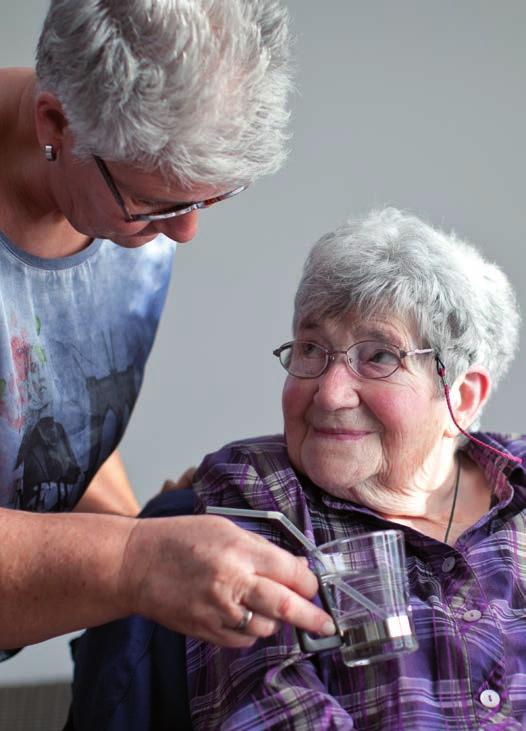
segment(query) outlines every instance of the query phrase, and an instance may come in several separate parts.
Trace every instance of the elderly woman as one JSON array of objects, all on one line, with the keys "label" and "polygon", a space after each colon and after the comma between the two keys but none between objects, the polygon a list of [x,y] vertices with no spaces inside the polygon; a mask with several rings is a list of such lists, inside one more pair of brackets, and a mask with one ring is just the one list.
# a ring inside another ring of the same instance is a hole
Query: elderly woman
[{"label": "elderly woman", "polygon": [[[471,246],[395,209],[388,209],[348,223],[319,240],[308,257],[296,297],[292,339],[274,351],[288,373],[283,392],[284,435],[235,442],[206,458],[197,472],[195,486],[201,505],[283,512],[314,544],[392,528],[402,531],[405,541],[411,603],[419,646],[418,651],[364,667],[346,667],[338,650],[312,656],[301,652],[294,629],[284,623],[279,634],[257,641],[250,649],[222,649],[193,639],[187,642],[188,691],[194,729],[239,731],[249,729],[363,729],[367,731],[495,728],[520,729],[526,726],[525,546],[526,476],[520,460],[526,449],[526,440],[473,431],[491,390],[508,369],[516,346],[519,318],[513,294],[506,277]],[[113,719],[127,715],[128,726],[109,723],[105,728],[168,728],[173,712],[173,644],[168,634],[140,643],[136,625],[129,624],[126,636],[107,628],[87,633],[81,643],[84,657],[77,678],[75,705],[80,730],[101,722],[100,708]],[[268,521],[251,519],[245,524],[284,548],[298,552],[298,545]],[[251,611],[242,632],[256,639],[260,616],[249,595],[239,598]],[[146,707],[155,723],[144,721]],[[142,727],[130,720],[141,716]]]},{"label": "elderly woman", "polygon": [[138,612],[180,631],[228,645],[247,646],[252,640],[235,630],[248,611],[236,599],[240,585],[260,595],[270,582],[272,602],[260,607],[262,618],[255,632],[265,636],[275,630],[282,603],[288,605],[291,620],[314,631],[330,619],[306,599],[316,592],[316,577],[295,557],[246,533],[229,521],[199,515],[159,521],[133,519],[138,509],[116,450],[135,403],[167,290],[175,241],[189,241],[196,233],[198,210],[240,193],[247,184],[276,169],[283,159],[287,93],[289,88],[287,13],[277,0],[184,0],[52,0],[38,45],[36,69],[0,70],[0,333],[0,516],[2,521],[0,647],[9,650],[65,632]]},{"label": "elderly woman", "polygon": [[[224,650],[191,640],[188,645],[189,690],[194,729],[378,729],[429,729],[525,728],[526,720],[525,546],[526,476],[521,461],[526,441],[485,433],[471,434],[492,389],[507,370],[517,343],[518,315],[513,293],[505,276],[471,246],[395,209],[388,209],[348,223],[319,240],[308,257],[296,297],[292,340],[274,351],[288,373],[283,391],[284,435],[237,442],[206,458],[198,472],[196,486],[202,504],[281,511],[316,544],[365,532],[398,528],[405,537],[411,601],[419,646],[415,653],[365,667],[346,667],[338,650],[312,657],[301,653],[292,627],[284,625],[280,633],[243,651]],[[264,521],[253,521],[254,529],[291,550],[287,537]],[[244,631],[250,635],[256,612]]]}]

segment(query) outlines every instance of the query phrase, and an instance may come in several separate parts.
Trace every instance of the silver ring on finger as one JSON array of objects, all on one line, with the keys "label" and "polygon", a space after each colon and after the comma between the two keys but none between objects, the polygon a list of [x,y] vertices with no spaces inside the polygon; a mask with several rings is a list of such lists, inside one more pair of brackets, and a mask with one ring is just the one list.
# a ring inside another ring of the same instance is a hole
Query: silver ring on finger
[{"label": "silver ring on finger", "polygon": [[253,611],[246,607],[242,607],[244,613],[242,618],[234,628],[235,631],[243,632],[251,620],[253,616]]}]

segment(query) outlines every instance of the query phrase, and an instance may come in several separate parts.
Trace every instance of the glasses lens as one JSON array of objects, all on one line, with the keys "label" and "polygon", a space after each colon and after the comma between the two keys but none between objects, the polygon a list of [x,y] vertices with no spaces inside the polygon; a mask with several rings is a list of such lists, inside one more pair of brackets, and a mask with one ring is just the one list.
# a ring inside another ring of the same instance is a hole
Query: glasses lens
[{"label": "glasses lens", "polygon": [[151,221],[162,220],[184,215],[195,209],[204,209],[235,196],[244,191],[249,186],[240,186],[232,191],[201,201],[186,205],[182,204],[181,206],[156,213],[139,214],[142,219]]},{"label": "glasses lens", "polygon": [[284,368],[292,375],[300,377],[317,377],[324,370],[327,360],[327,355],[324,349],[317,344],[306,341],[295,341],[282,350],[280,356],[280,360]]},{"label": "glasses lens", "polygon": [[366,341],[353,345],[347,352],[350,366],[356,373],[365,378],[384,378],[395,372],[401,364],[399,353],[394,347],[381,342],[371,341]]}]

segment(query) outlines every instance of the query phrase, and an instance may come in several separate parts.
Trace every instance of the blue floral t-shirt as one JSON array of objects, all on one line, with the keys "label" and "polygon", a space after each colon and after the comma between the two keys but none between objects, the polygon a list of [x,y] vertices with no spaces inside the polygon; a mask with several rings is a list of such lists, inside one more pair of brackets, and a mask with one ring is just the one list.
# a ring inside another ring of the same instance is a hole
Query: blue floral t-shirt
[{"label": "blue floral t-shirt", "polygon": [[118,445],[138,395],[146,360],[152,346],[168,287],[175,244],[163,235],[142,247],[129,250],[106,240],[97,240],[75,256],[58,259],[45,259],[22,252],[0,231],[0,506],[33,511],[67,511],[74,506],[99,467]]}]

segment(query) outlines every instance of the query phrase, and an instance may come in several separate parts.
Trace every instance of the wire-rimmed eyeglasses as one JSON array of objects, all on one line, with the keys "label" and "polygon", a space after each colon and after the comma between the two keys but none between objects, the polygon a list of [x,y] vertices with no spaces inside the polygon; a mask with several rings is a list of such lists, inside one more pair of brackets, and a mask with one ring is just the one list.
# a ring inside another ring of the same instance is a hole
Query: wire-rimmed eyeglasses
[{"label": "wire-rimmed eyeglasses", "polygon": [[300,378],[312,379],[321,376],[335,359],[338,354],[344,355],[348,366],[355,374],[364,379],[386,379],[399,369],[404,358],[417,355],[434,354],[437,371],[443,388],[448,410],[452,420],[457,428],[467,439],[488,450],[515,463],[522,464],[522,458],[497,448],[477,438],[464,429],[457,421],[451,403],[450,388],[446,381],[446,368],[438,352],[431,348],[423,349],[404,350],[396,346],[379,341],[367,340],[354,343],[345,350],[336,350],[330,351],[317,343],[301,340],[286,342],[272,352],[279,358],[281,364],[290,375]]},{"label": "wire-rimmed eyeglasses", "polygon": [[405,357],[435,353],[434,349],[415,349],[407,351],[393,345],[378,341],[366,340],[354,343],[345,350],[336,350],[330,351],[318,343],[302,340],[296,340],[285,343],[272,352],[279,358],[281,364],[290,375],[300,378],[316,378],[322,375],[339,354],[345,355],[347,364],[354,373],[360,377],[368,379],[381,379],[389,377],[399,369]]},{"label": "wire-rimmed eyeglasses", "polygon": [[125,219],[128,223],[139,221],[143,221],[147,222],[165,220],[173,218],[187,214],[194,210],[207,208],[217,203],[232,197],[246,190],[249,185],[242,185],[229,192],[199,201],[179,204],[161,211],[148,213],[130,213],[113,177],[103,159],[93,154],[95,162],[115,200],[123,212]]}]

